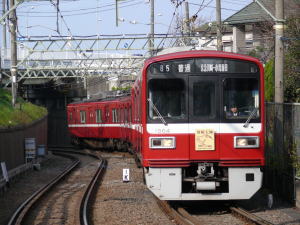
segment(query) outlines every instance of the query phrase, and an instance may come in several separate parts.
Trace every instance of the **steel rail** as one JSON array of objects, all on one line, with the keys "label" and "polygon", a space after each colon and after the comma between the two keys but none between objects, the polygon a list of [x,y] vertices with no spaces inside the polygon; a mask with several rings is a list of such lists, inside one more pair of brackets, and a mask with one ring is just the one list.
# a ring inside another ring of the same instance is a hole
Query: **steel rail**
[{"label": "steel rail", "polygon": [[[198,225],[205,224],[195,218],[191,215],[183,208],[179,207],[180,208],[175,209],[166,201],[162,201],[157,198],[156,199],[159,206],[166,215],[170,218],[174,220],[176,224],[185,225]],[[274,225],[274,224],[263,219],[241,208],[235,207],[231,207],[229,208],[234,217],[235,216],[236,216],[240,219],[244,220],[247,224],[266,225]]]},{"label": "steel rail", "polygon": [[177,210],[176,210],[172,207],[170,205],[167,201],[163,201],[156,198],[157,202],[157,203],[164,213],[170,218],[176,221],[175,222],[175,223],[181,225],[198,225],[202,224],[191,216],[187,216],[188,214],[186,211],[181,208],[180,208]]},{"label": "steel rail", "polygon": [[73,163],[69,166],[60,174],[53,179],[47,184],[42,187],[34,193],[21,204],[17,209],[10,219],[8,223],[8,225],[18,225],[22,224],[22,219],[23,221],[26,215],[26,214],[38,200],[54,186],[73,170],[77,167],[80,162],[80,160],[68,155],[60,153],[55,154],[70,158],[74,160]]},{"label": "steel rail", "polygon": [[80,216],[79,220],[81,225],[87,225],[91,224],[91,223],[88,216],[90,207],[89,207],[97,190],[97,184],[99,184],[100,183],[105,172],[107,167],[107,161],[104,159],[95,154],[89,153],[84,151],[68,150],[63,150],[58,148],[55,150],[52,149],[52,151],[59,152],[72,153],[90,156],[95,158],[101,161],[97,170],[94,175],[85,191],[85,192],[81,201],[80,208]]},{"label": "steel rail", "polygon": [[248,222],[253,224],[262,225],[273,225],[273,223],[267,221],[249,212],[248,211],[238,207],[230,207],[231,213],[237,216],[238,217],[242,218]]},{"label": "steel rail", "polygon": [[87,225],[92,223],[89,221],[88,212],[90,207],[91,201],[94,199],[91,197],[95,196],[95,194],[97,190],[97,184],[99,184],[102,179],[107,167],[107,161],[103,159],[102,160],[98,168],[85,193],[80,206],[80,220],[81,224]]}]

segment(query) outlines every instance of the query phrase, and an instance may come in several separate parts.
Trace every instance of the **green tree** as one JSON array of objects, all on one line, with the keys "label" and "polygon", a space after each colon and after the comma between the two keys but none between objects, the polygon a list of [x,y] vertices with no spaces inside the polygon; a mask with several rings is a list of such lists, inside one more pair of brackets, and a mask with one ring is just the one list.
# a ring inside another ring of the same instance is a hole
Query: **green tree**
[{"label": "green tree", "polygon": [[265,100],[269,102],[272,102],[274,99],[274,73],[275,75],[274,67],[274,58],[272,58],[266,63],[265,68]]},{"label": "green tree", "polygon": [[300,17],[290,17],[286,22],[287,27],[285,30],[284,45],[285,43],[285,52],[284,73],[284,85],[285,89],[284,92],[285,102],[300,102]]},{"label": "green tree", "polygon": [[[284,62],[284,102],[300,102],[300,18],[290,17],[286,22],[285,37],[283,38],[284,42],[285,49]],[[266,63],[265,70],[265,97],[266,101],[274,101],[274,78],[275,74],[274,65],[274,57]]]}]

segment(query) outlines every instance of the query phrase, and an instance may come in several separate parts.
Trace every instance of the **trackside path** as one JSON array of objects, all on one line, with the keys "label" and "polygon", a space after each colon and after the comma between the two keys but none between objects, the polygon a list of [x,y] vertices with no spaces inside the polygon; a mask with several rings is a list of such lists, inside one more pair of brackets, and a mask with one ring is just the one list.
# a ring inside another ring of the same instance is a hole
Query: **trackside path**
[{"label": "trackside path", "polygon": [[[158,206],[154,197],[143,183],[143,176],[141,168],[137,168],[133,157],[128,154],[116,153],[99,153],[103,157],[107,159],[108,167],[101,185],[98,191],[93,208],[93,214],[92,216],[94,224],[104,224],[108,225],[125,224],[129,225],[142,224],[162,224],[166,225],[173,224]],[[123,184],[122,177],[123,168],[127,168],[130,169],[130,182],[124,183]]]}]

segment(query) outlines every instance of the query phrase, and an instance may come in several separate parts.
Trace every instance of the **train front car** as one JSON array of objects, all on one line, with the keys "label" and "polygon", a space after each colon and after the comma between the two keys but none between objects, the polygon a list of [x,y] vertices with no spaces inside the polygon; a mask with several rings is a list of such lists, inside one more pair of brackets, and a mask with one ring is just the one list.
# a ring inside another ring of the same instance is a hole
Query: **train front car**
[{"label": "train front car", "polygon": [[262,184],[262,168],[264,164],[264,107],[263,84],[263,68],[260,62],[254,58],[230,53],[206,51],[190,51],[155,57],[147,61],[143,72],[144,92],[142,96],[144,104],[144,124],[142,158],[147,186],[158,198],[165,200],[222,200],[249,199],[259,190]]}]

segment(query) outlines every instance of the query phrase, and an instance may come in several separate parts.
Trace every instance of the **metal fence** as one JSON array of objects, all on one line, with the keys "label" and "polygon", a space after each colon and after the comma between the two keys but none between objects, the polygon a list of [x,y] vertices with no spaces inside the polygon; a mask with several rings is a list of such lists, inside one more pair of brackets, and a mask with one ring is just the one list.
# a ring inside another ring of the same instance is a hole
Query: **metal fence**
[{"label": "metal fence", "polygon": [[[47,145],[47,128],[48,124],[47,120],[47,116],[42,119],[38,121],[36,121],[29,125],[11,128],[5,129],[0,129],[0,161],[5,162],[8,170],[15,168],[25,163],[25,138],[35,138],[36,145]],[[2,174],[0,171],[0,177]]]},{"label": "metal fence", "polygon": [[300,104],[284,104],[266,103],[266,163],[264,181],[264,185],[273,193],[283,199],[295,204],[296,198],[295,180],[296,170],[299,164],[300,148]]}]

